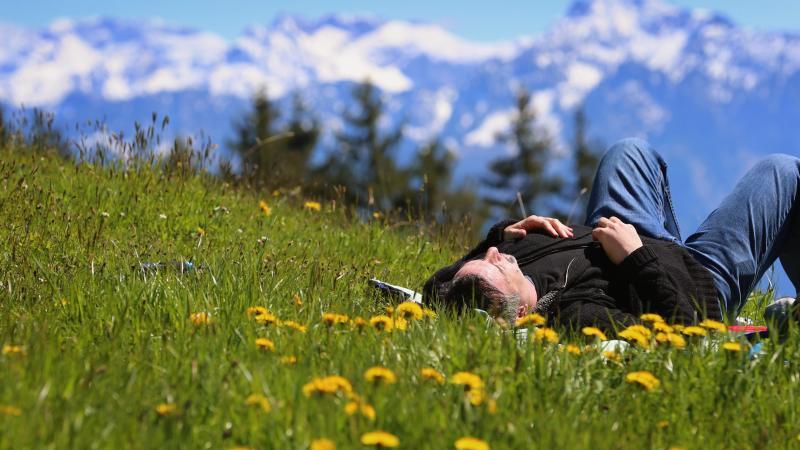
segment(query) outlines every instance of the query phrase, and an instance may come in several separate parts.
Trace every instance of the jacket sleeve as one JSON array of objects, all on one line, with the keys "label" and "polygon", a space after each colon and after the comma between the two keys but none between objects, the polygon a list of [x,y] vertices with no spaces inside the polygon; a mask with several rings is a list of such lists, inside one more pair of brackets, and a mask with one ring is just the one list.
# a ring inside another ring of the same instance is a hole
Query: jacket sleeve
[{"label": "jacket sleeve", "polygon": [[623,278],[627,277],[631,291],[631,299],[638,299],[642,311],[657,313],[671,323],[694,323],[697,319],[695,310],[688,292],[688,286],[680,286],[668,271],[661,265],[657,256],[652,247],[644,245],[632,253],[619,265],[618,270]]},{"label": "jacket sleeve", "polygon": [[487,234],[486,238],[480,242],[464,256],[454,263],[440,269],[431,276],[426,282],[423,289],[423,301],[426,303],[435,298],[442,284],[451,281],[453,277],[458,271],[464,263],[487,251],[490,247],[503,242],[503,232],[506,227],[517,222],[514,220],[504,220],[493,225]]}]

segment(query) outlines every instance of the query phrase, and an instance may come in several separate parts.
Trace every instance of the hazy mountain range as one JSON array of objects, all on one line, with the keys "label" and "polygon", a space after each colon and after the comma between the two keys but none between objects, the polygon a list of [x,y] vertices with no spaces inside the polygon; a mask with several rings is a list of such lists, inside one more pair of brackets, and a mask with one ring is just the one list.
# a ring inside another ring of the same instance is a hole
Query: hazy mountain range
[{"label": "hazy mountain range", "polygon": [[[387,125],[406,122],[408,140],[417,143],[439,135],[457,150],[459,175],[480,172],[489,158],[507,150],[495,145],[494,136],[508,126],[516,86],[532,89],[540,123],[559,139],[556,154],[566,155],[575,107],[584,103],[590,122],[590,135],[606,143],[631,135],[645,136],[658,146],[669,162],[675,200],[683,228],[693,228],[758,156],[773,152],[800,153],[800,137],[795,128],[800,119],[800,33],[762,32],[741,28],[720,14],[680,8],[659,0],[577,0],[545,34],[510,42],[482,43],[464,40],[436,24],[358,17],[330,16],[311,20],[284,14],[269,25],[251,27],[232,43],[212,33],[161,22],[99,18],[57,21],[43,30],[0,24],[0,100],[8,106],[39,106],[55,111],[60,123],[68,124],[87,119],[105,119],[111,129],[130,129],[135,120],[148,121],[152,111],[170,115],[173,130],[189,134],[202,130],[220,144],[231,134],[231,122],[241,114],[254,90],[267,85],[270,96],[285,100],[298,89],[329,131],[341,126],[339,115],[350,104],[352,84],[369,77],[385,94],[388,105]],[[415,147],[407,144],[406,157]]]}]

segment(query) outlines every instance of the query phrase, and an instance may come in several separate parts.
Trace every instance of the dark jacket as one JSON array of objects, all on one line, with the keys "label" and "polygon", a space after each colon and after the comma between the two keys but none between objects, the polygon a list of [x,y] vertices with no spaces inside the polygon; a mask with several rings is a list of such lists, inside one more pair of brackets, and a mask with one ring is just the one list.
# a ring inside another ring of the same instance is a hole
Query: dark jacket
[{"label": "dark jacket", "polygon": [[431,300],[467,261],[482,258],[489,247],[496,246],[500,252],[514,255],[523,273],[533,280],[539,298],[553,291],[557,292],[551,306],[544,311],[550,323],[579,329],[584,326],[595,326],[608,330],[640,322],[639,316],[644,313],[657,313],[672,323],[695,323],[702,318],[721,319],[718,295],[710,273],[702,266],[681,246],[667,241],[642,237],[643,246],[632,253],[617,266],[611,262],[598,242],[594,241],[589,227],[573,226],[574,238],[557,238],[537,232],[529,232],[525,238],[511,242],[503,242],[503,229],[516,221],[504,221],[493,226],[485,239],[459,261],[436,272],[426,283],[423,291],[426,301]]}]

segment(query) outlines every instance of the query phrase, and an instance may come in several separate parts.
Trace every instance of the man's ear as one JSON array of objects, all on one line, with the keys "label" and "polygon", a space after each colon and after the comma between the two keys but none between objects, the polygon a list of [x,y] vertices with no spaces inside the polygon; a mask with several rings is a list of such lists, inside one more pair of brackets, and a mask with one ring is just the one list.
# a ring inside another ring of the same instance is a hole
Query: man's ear
[{"label": "man's ear", "polygon": [[521,302],[520,303],[517,310],[517,318],[519,318],[523,317],[527,314],[528,310],[528,306]]}]

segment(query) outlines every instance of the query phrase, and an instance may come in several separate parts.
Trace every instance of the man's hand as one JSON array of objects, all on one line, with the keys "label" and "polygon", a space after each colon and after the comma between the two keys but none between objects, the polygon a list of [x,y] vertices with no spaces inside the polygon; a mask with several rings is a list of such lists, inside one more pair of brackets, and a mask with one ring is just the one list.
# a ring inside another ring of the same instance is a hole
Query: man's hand
[{"label": "man's hand", "polygon": [[643,245],[641,240],[633,225],[624,223],[616,217],[608,218],[600,218],[596,227],[592,232],[593,239],[599,241],[603,249],[609,258],[614,264],[618,265],[629,255]]},{"label": "man's hand", "polygon": [[573,230],[559,221],[558,219],[532,215],[520,221],[505,228],[503,235],[505,241],[510,241],[526,237],[528,231],[543,230],[555,237],[560,237],[565,238],[573,236]]}]

